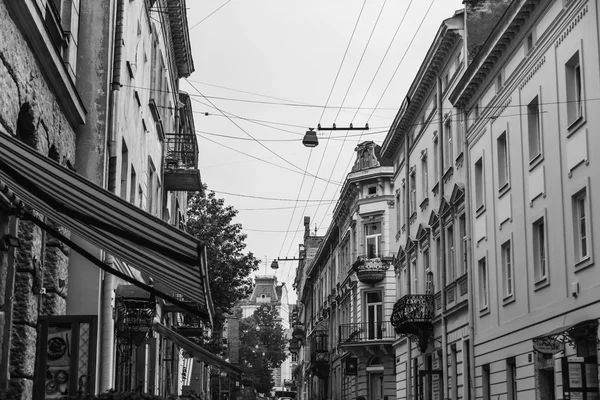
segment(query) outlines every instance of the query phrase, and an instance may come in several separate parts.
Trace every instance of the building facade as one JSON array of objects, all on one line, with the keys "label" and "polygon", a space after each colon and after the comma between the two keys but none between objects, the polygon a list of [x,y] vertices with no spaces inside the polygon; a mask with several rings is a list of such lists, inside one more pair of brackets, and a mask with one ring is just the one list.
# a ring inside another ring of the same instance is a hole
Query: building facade
[{"label": "building facade", "polygon": [[[187,191],[201,190],[197,145],[189,96],[179,91],[178,80],[194,72],[184,0],[123,1],[26,0],[0,2],[0,18],[6,38],[0,46],[3,95],[0,110],[0,183],[2,210],[2,321],[0,373],[1,391],[11,389],[24,399],[50,398],[118,389],[165,395],[181,393],[183,366],[191,359],[200,360],[202,374],[208,376],[207,364],[236,375],[239,370],[198,346],[193,338],[205,337],[213,312],[208,282],[205,248],[183,230]],[[210,385],[204,383],[205,395],[210,395]]]},{"label": "building facade", "polygon": [[598,398],[598,270],[594,261],[598,223],[597,201],[593,201],[599,178],[593,155],[600,147],[597,136],[592,133],[597,117],[599,44],[598,5],[596,1],[514,1],[475,57],[451,96],[463,125],[467,144],[465,156],[469,191],[466,201],[471,212],[471,257],[474,295],[472,304],[476,398],[537,399]]}]

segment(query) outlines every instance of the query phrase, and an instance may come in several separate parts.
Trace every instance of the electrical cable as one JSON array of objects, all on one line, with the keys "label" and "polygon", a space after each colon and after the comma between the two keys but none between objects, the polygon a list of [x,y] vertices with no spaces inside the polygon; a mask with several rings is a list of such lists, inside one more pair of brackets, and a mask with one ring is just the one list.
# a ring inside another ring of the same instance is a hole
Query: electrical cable
[{"label": "electrical cable", "polygon": [[[234,196],[239,197],[251,198],[265,200],[279,201],[296,202],[317,202],[317,200],[306,199],[278,198],[261,196],[249,195],[237,193],[222,191],[221,190],[209,189],[211,191],[216,193]],[[328,200],[334,202],[338,200]]]},{"label": "electrical cable", "polygon": [[[291,169],[284,166],[272,163],[262,158],[257,157],[241,151],[228,146],[196,133],[196,135],[206,140],[219,145],[233,151],[244,155],[257,160],[283,169],[292,172],[300,174],[307,173],[300,171]],[[323,178],[319,177],[315,175],[309,174],[309,176],[313,177],[320,180],[326,180]],[[341,185],[341,182],[336,184]],[[279,158],[281,157],[276,157]]]},{"label": "electrical cable", "polygon": [[230,2],[232,1],[230,0],[228,0],[223,4],[207,16],[197,23],[190,27],[188,31],[190,31],[197,26],[203,22],[218,11]]}]

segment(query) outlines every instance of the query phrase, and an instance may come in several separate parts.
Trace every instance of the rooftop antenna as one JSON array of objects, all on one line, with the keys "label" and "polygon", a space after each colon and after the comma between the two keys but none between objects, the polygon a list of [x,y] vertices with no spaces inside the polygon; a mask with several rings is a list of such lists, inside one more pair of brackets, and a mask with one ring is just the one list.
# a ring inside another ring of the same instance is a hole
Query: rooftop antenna
[{"label": "rooftop antenna", "polygon": [[315,237],[317,234],[317,225],[315,222],[315,228],[314,233],[315,231]]}]

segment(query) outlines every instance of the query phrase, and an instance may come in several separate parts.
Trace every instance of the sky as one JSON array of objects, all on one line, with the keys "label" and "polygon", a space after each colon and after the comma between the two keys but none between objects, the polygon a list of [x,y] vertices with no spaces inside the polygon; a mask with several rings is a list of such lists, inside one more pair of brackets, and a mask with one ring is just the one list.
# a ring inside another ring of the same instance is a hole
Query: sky
[{"label": "sky", "polygon": [[[181,83],[181,89],[190,93],[200,151],[199,167],[203,183],[239,212],[234,222],[242,224],[247,251],[262,261],[258,275],[276,275],[279,282],[286,282],[292,303],[297,297],[292,288],[298,261],[279,261],[279,269],[275,271],[269,267],[276,258],[296,258],[304,234],[303,217],[310,216],[312,234],[325,235],[343,183],[354,162],[356,144],[369,140],[381,145],[425,55],[441,23],[463,7],[460,0],[187,0],[188,20],[195,72]],[[303,147],[302,138],[309,128],[316,128],[319,123],[322,128],[339,127],[336,131],[318,130],[319,146],[312,148]],[[355,128],[369,126],[368,130],[342,130],[352,124]]]}]

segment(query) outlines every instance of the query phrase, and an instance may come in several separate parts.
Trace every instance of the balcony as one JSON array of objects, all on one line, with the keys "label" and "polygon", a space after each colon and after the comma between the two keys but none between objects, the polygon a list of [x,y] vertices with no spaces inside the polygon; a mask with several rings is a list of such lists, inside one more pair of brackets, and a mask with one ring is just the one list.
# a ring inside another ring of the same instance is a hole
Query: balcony
[{"label": "balcony", "polygon": [[200,191],[202,186],[200,178],[200,173],[198,169],[198,146],[196,136],[192,134],[172,134],[170,133],[165,135],[166,150],[164,175],[165,189],[169,191]]},{"label": "balcony", "polygon": [[357,275],[359,281],[363,283],[374,285],[385,279],[386,274],[391,264],[391,259],[378,257],[376,258],[367,258],[364,256],[359,256],[353,266],[353,268]]},{"label": "balcony", "polygon": [[395,334],[391,322],[367,323],[362,323],[344,324],[339,327],[340,333],[340,346],[359,344],[369,344],[369,342],[378,341],[393,341],[395,338]]},{"label": "balcony", "polygon": [[310,343],[310,368],[317,377],[326,378],[329,376],[329,369],[330,355],[328,345],[328,333],[325,331],[318,331],[312,335]]},{"label": "balcony", "polygon": [[432,320],[434,316],[434,299],[432,295],[416,294],[418,295],[406,295],[397,301],[394,307],[391,319],[391,323],[394,327],[397,334],[403,334],[408,336],[414,341],[418,342],[422,353],[426,348],[433,329]]},{"label": "balcony", "polygon": [[197,316],[193,315],[189,313],[183,313],[179,315],[178,320],[179,324],[175,328],[177,332],[183,336],[188,337],[203,337],[205,328],[202,320]]}]

